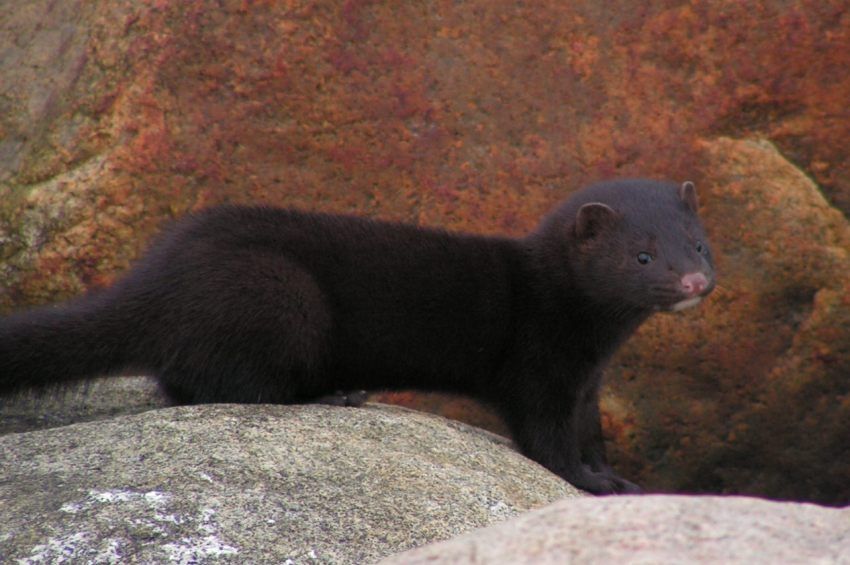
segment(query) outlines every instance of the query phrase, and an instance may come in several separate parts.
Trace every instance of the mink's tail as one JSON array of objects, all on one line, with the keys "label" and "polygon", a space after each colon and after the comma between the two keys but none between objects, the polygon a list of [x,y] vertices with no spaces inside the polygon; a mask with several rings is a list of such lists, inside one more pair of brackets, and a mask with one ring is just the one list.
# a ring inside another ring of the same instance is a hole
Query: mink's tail
[{"label": "mink's tail", "polygon": [[46,388],[92,377],[114,375],[130,366],[130,341],[126,335],[134,322],[122,313],[119,303],[111,299],[108,292],[92,293],[61,305],[40,307],[0,319],[0,396],[22,391]]}]

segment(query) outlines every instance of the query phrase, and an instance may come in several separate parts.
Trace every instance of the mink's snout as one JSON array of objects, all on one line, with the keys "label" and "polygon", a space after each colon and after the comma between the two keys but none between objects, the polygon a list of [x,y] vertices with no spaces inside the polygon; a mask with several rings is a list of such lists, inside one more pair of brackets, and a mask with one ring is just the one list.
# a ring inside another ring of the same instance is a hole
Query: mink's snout
[{"label": "mink's snout", "polygon": [[686,273],[681,280],[681,285],[684,292],[687,296],[699,296],[703,294],[709,286],[709,280],[702,272]]}]

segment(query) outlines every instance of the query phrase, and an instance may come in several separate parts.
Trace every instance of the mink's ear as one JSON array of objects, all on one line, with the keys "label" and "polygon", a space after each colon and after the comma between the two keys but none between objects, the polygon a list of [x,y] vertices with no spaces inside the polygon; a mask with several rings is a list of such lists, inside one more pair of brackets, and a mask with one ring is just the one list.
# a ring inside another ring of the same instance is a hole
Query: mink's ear
[{"label": "mink's ear", "polygon": [[678,192],[682,201],[696,214],[698,210],[698,199],[694,183],[690,181],[686,181],[680,185]]},{"label": "mink's ear", "polygon": [[614,226],[619,221],[620,215],[610,207],[605,204],[597,202],[592,202],[582,205],[579,209],[576,216],[575,233],[579,239],[587,239],[595,237]]}]

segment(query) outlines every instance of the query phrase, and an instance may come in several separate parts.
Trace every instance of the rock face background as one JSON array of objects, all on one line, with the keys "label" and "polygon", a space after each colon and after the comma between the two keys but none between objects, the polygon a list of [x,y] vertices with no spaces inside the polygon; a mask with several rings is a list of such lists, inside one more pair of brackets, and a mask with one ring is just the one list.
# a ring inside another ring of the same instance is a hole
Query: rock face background
[{"label": "rock face background", "polygon": [[[558,2],[471,1],[462,3],[294,2],[115,1],[104,3],[38,1],[0,4],[0,308],[6,310],[59,299],[109,281],[137,255],[160,224],[186,211],[226,201],[261,202],[359,214],[486,233],[523,234],[549,206],[586,182],[614,176],[655,176],[696,181],[720,270],[720,289],[699,310],[655,319],[630,342],[611,367],[604,405],[613,458],[623,472],[654,490],[744,493],[836,503],[850,503],[848,435],[850,428],[850,243],[846,215],[850,210],[850,118],[850,11],[842,0],[775,2]],[[452,401],[443,410],[467,411]]]}]

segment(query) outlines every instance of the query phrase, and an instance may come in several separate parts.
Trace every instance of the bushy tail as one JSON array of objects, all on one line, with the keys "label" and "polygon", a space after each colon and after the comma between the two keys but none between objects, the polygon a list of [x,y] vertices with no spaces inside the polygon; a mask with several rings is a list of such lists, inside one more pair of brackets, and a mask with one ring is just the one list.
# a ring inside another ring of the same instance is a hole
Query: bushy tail
[{"label": "bushy tail", "polygon": [[126,332],[133,322],[121,315],[113,301],[104,293],[86,295],[76,300],[56,306],[41,307],[0,319],[0,396],[29,389],[39,389],[92,377],[114,374],[128,364]]}]

